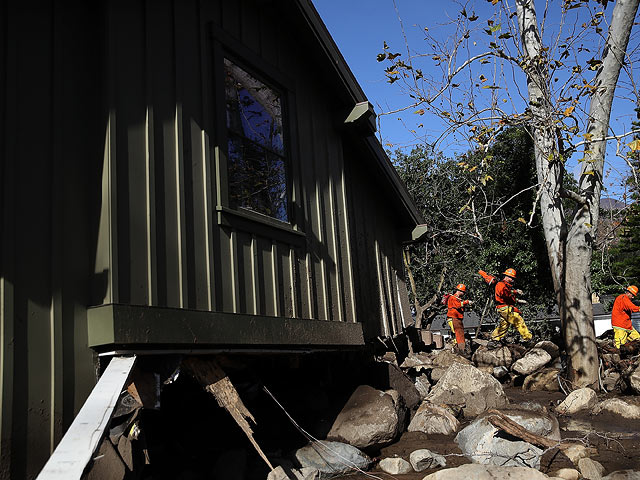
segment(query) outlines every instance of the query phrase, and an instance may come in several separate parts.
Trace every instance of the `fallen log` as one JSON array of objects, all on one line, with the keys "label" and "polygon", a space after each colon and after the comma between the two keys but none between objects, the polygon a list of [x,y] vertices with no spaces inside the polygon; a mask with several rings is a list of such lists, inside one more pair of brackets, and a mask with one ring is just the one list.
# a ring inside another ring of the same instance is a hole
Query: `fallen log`
[{"label": "fallen log", "polygon": [[488,410],[489,415],[487,419],[491,424],[511,435],[532,444],[546,449],[556,447],[560,449],[565,449],[576,444],[574,443],[561,443],[533,433],[529,431],[507,416],[496,410]]}]

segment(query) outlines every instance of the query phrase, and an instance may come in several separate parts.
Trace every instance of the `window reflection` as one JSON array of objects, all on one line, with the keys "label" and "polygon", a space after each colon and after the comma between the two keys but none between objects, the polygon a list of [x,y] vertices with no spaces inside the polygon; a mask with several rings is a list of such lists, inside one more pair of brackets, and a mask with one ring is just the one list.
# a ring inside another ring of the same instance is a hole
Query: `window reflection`
[{"label": "window reflection", "polygon": [[230,205],[235,208],[240,207],[252,210],[288,222],[288,204],[285,151],[283,137],[282,105],[279,93],[269,87],[229,60],[225,59],[225,71],[226,111],[228,134],[228,185]]}]

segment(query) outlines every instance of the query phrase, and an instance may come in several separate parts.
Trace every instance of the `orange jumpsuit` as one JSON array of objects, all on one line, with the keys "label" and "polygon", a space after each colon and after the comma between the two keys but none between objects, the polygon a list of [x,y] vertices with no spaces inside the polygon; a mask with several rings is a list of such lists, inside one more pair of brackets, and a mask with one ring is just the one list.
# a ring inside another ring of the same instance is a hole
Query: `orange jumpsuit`
[{"label": "orange jumpsuit", "polygon": [[523,340],[530,340],[532,336],[527,327],[520,313],[519,309],[515,306],[516,302],[516,293],[512,286],[502,280],[496,284],[495,291],[495,300],[497,311],[500,316],[500,320],[497,326],[491,335],[493,340],[501,340],[506,334],[510,325],[512,325],[517,329]]},{"label": "orange jumpsuit", "polygon": [[640,307],[633,304],[629,297],[625,294],[621,294],[615,299],[612,309],[611,321],[614,332],[614,340],[616,348],[619,348],[630,340],[635,340],[640,338],[640,334],[633,328],[630,315],[631,313],[640,311]]},{"label": "orange jumpsuit", "polygon": [[447,305],[448,309],[447,314],[447,318],[448,322],[455,334],[457,344],[465,344],[463,319],[464,315],[464,307],[469,304],[469,300],[461,300],[453,294],[448,299]]}]

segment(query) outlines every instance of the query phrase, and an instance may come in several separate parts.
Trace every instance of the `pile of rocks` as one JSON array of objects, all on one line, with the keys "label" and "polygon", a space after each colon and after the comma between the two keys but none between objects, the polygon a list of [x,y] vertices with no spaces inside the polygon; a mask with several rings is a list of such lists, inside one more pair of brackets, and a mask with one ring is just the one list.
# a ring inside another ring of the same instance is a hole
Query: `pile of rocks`
[{"label": "pile of rocks", "polygon": [[[332,456],[335,463],[317,464],[298,462],[303,468],[314,467],[305,475],[302,470],[271,473],[269,480],[328,478],[339,471],[352,472],[354,468],[367,469],[375,464],[365,452],[379,452],[381,448],[395,441],[404,431],[455,436],[455,440],[463,454],[472,464],[449,469],[444,454],[424,449],[414,451],[404,458],[395,456],[379,459],[376,468],[391,475],[399,475],[436,468],[441,469],[423,479],[513,478],[614,479],[640,478],[640,472],[622,471],[605,476],[604,466],[591,458],[597,451],[579,443],[561,442],[558,417],[584,412],[593,415],[612,413],[628,418],[640,419],[640,403],[633,397],[617,397],[599,401],[596,392],[588,388],[575,390],[550,411],[542,405],[531,402],[511,405],[504,390],[505,385],[519,385],[524,390],[556,391],[560,390],[559,375],[563,369],[558,346],[549,341],[541,341],[528,349],[518,345],[503,345],[493,349],[485,340],[475,340],[471,361],[447,349],[438,351],[410,354],[399,365],[394,355],[387,353],[382,360],[395,374],[394,388],[381,391],[366,384],[357,387],[336,419],[326,438],[327,443],[336,448],[357,448],[363,461],[355,467],[344,460],[348,455]],[[539,471],[543,454],[552,450],[563,452],[574,468],[562,468],[547,475]],[[626,375],[627,383],[640,394],[640,365],[635,365]],[[305,448],[323,449],[313,444]]]}]

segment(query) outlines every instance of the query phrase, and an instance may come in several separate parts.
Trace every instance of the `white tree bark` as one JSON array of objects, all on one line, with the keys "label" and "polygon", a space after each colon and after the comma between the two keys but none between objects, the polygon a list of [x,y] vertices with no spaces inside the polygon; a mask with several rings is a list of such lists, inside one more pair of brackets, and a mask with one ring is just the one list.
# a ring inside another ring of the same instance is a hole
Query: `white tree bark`
[{"label": "white tree bark", "polygon": [[606,146],[605,138],[608,128],[614,94],[629,38],[640,0],[618,0],[615,4],[601,65],[594,80],[595,90],[591,97],[588,128],[592,141],[587,145],[579,185],[583,200],[572,216],[567,217],[562,206],[562,188],[563,164],[558,151],[553,119],[553,110],[549,93],[548,62],[543,52],[533,0],[516,0],[518,23],[526,62],[525,71],[527,77],[538,180],[541,184],[540,204],[543,226],[558,302],[569,361],[569,377],[575,386],[597,386],[599,366],[593,324],[590,269],[592,250],[597,226]]}]

